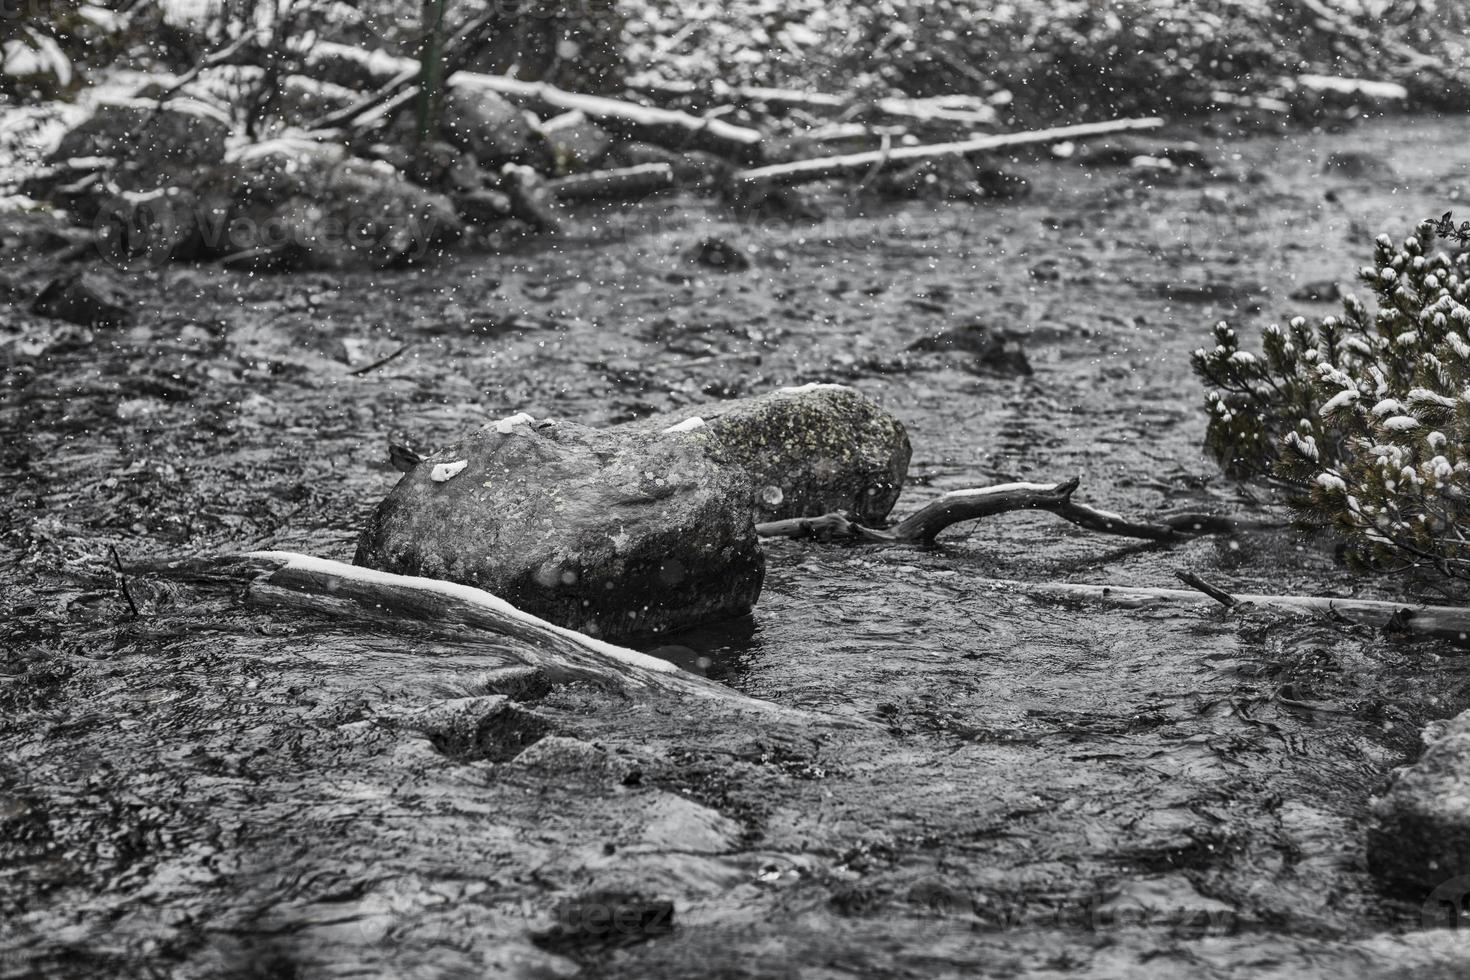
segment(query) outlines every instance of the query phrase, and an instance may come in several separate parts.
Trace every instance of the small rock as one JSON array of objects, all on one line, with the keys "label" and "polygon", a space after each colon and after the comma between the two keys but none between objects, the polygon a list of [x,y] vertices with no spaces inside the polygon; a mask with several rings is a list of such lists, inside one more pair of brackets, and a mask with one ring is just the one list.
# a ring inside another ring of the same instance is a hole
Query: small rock
[{"label": "small rock", "polygon": [[445,97],[440,130],[448,141],[470,154],[482,169],[494,170],[506,163],[518,160],[525,152],[533,134],[524,112],[495,93],[477,89],[472,91],[457,87],[451,82]]},{"label": "small rock", "polygon": [[919,352],[961,352],[966,355],[962,366],[975,373],[995,373],[1011,376],[1030,376],[1033,371],[1021,342],[1020,335],[1012,331],[990,327],[982,323],[970,323],[918,340],[909,346],[909,350]]},{"label": "small rock", "polygon": [[532,934],[532,941],[543,949],[564,953],[629,946],[671,933],[674,926],[674,907],[671,901],[631,892],[611,891],[593,891],[563,902],[555,909],[553,926]]},{"label": "small rock", "polygon": [[1392,180],[1396,175],[1394,169],[1382,158],[1372,153],[1357,151],[1338,151],[1328,155],[1323,165],[1323,173],[1355,178],[1381,180]]},{"label": "small rock", "polygon": [[52,280],[35,299],[31,309],[37,314],[89,327],[103,328],[126,326],[131,320],[130,301],[118,287],[92,274],[80,273]]},{"label": "small rock", "polygon": [[1025,180],[997,169],[982,169],[962,156],[927,160],[880,175],[874,187],[880,194],[888,198],[977,202],[987,199],[1020,197],[1030,190]]},{"label": "small rock", "polygon": [[393,719],[395,727],[423,734],[441,754],[458,761],[466,762],[479,760],[510,761],[535,742],[547,736],[552,726],[545,718],[517,705],[505,696],[493,695],[441,701]]},{"label": "small rock", "polygon": [[613,139],[579,110],[562,114],[541,124],[537,133],[550,149],[556,173],[563,174],[587,170],[599,165],[613,145]]},{"label": "small rock", "polygon": [[692,150],[678,155],[677,159],[673,162],[675,181],[679,186],[702,190],[710,190],[725,185],[729,176],[735,172],[734,166],[724,158],[706,151]]},{"label": "small rock", "polygon": [[1368,860],[1370,869],[1383,878],[1426,889],[1435,889],[1457,878],[1465,878],[1463,893],[1470,894],[1470,710],[1425,732],[1428,747],[1416,764],[1397,770],[1388,791],[1371,807],[1375,823],[1368,835]]},{"label": "small rock", "polygon": [[509,202],[512,215],[534,228],[546,232],[555,232],[560,228],[561,221],[554,192],[543,178],[530,167],[519,165],[507,165],[501,171],[501,187]]},{"label": "small rock", "polygon": [[605,750],[590,743],[574,738],[552,735],[541,739],[530,746],[512,760],[511,765],[535,770],[543,775],[563,777],[564,780],[587,779],[622,782],[637,768],[630,760],[612,755]]},{"label": "small rock", "polygon": [[551,680],[543,668],[527,665],[503,667],[481,673],[475,677],[470,686],[492,694],[504,695],[519,703],[539,700],[549,694],[553,688]]},{"label": "small rock", "polygon": [[698,243],[686,253],[687,261],[709,268],[730,272],[747,271],[751,266],[751,261],[740,249],[724,239],[709,237]]},{"label": "small rock", "polygon": [[1345,293],[1340,283],[1334,280],[1315,280],[1304,284],[1289,294],[1289,298],[1296,301],[1305,302],[1335,302],[1343,298]]}]

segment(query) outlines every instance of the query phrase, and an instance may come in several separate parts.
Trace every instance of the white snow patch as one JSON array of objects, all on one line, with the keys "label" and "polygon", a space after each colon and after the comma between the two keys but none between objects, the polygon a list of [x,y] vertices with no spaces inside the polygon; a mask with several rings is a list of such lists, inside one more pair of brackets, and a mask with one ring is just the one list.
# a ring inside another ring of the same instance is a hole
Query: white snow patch
[{"label": "white snow patch", "polygon": [[1358,400],[1360,396],[1356,389],[1346,389],[1339,392],[1321,406],[1318,415],[1325,416],[1338,409]]},{"label": "white snow patch", "polygon": [[332,163],[346,158],[345,148],[339,145],[326,143],[300,135],[284,135],[277,138],[232,148],[226,155],[227,162],[246,161],[268,156],[278,155],[290,158],[320,156]]},{"label": "white snow patch", "polygon": [[436,464],[432,469],[430,475],[431,480],[438,483],[446,482],[457,475],[466,468],[468,460],[460,460],[452,462]]},{"label": "white snow patch", "polygon": [[466,585],[421,577],[395,574],[353,565],[338,561],[283,551],[260,551],[249,553],[244,557],[285,562],[286,567],[324,575],[335,575],[362,582],[430,592],[463,601],[495,613],[562,636],[588,649],[624,663],[660,673],[679,673],[681,669],[669,661],[662,660],[588,636],[582,633],[550,623],[515,607],[503,599],[487,591]]},{"label": "white snow patch", "polygon": [[516,425],[523,424],[533,424],[536,420],[526,412],[521,412],[514,415],[503,418],[491,424],[497,433],[504,434],[509,434]]},{"label": "white snow patch", "polygon": [[1296,81],[1299,85],[1310,90],[1320,92],[1331,92],[1350,96],[1360,95],[1375,99],[1388,100],[1407,100],[1409,94],[1407,88],[1400,84],[1375,80],[1308,74],[1297,76]]},{"label": "white snow patch", "polygon": [[849,386],[840,384],[812,382],[798,387],[787,387],[779,389],[777,393],[785,395],[797,395],[822,390],[853,390]]},{"label": "white snow patch", "polygon": [[1345,493],[1347,488],[1345,482],[1334,473],[1324,472],[1317,475],[1315,482],[1320,486],[1329,491],[1340,491]]},{"label": "white snow patch", "polygon": [[706,426],[706,422],[702,417],[695,416],[661,430],[663,434],[680,433],[692,431]]}]

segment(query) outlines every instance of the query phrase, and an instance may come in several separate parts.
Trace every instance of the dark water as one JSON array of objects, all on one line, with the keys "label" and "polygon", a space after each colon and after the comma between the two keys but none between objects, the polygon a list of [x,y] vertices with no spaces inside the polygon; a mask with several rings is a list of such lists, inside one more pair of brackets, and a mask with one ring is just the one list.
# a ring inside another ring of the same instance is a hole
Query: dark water
[{"label": "dark water", "polygon": [[[232,592],[133,574],[134,619],[107,564],[110,544],[126,559],[273,547],[345,559],[365,515],[391,483],[386,438],[426,450],[481,419],[520,411],[600,422],[811,380],[842,380],[883,401],[907,421],[916,452],[901,512],[951,488],[1082,475],[1082,500],[1129,513],[1212,506],[1268,519],[1280,513],[1222,480],[1197,450],[1204,421],[1185,357],[1222,315],[1244,328],[1329,307],[1287,299],[1304,281],[1350,277],[1380,229],[1400,234],[1470,192],[1461,124],[1415,121],[1336,135],[1205,143],[1234,181],[1025,162],[1036,192],[1022,203],[856,213],[854,201],[829,197],[832,220],[801,226],[739,226],[688,202],[597,216],[560,245],[507,257],[463,256],[424,272],[258,278],[173,268],[137,285],[147,309],[132,329],[98,334],[31,318],[18,303],[1,318],[4,613],[0,713],[0,965],[5,976],[752,976],[1463,976],[1470,962],[1463,936],[1417,930],[1421,895],[1386,893],[1362,868],[1368,799],[1390,768],[1416,754],[1420,725],[1470,704],[1470,667],[1448,649],[1343,624],[1224,613],[1128,611],[1029,598],[996,578],[1171,585],[1174,570],[1191,569],[1236,591],[1393,595],[1394,582],[1348,582],[1326,546],[1270,531],[1164,549],[1093,535],[1037,514],[952,530],[937,551],[776,543],[754,621],[679,639],[673,655],[752,695],[865,723],[854,729],[764,720],[701,704],[629,701],[573,686],[530,705],[551,733],[601,744],[616,776],[458,757],[423,732],[423,709],[486,693],[482,672],[515,658],[493,638],[411,624],[390,628],[243,606]],[[673,900],[676,930],[646,943],[535,943],[569,897],[612,890]],[[945,356],[904,353],[921,336],[974,320],[1023,333],[1033,376],[975,375]],[[708,233],[750,248],[756,268],[733,276],[687,267],[679,254]],[[1375,154],[1399,175],[1391,189],[1321,170],[1326,154],[1345,149]],[[362,376],[348,371],[407,344],[401,357]]]}]

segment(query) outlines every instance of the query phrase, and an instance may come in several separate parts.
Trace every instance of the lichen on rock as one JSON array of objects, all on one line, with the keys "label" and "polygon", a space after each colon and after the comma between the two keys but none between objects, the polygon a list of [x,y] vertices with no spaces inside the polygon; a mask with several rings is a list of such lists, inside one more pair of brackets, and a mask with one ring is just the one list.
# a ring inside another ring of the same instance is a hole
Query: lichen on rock
[{"label": "lichen on rock", "polygon": [[713,460],[743,468],[758,492],[773,487],[780,492],[760,495],[760,520],[775,520],[845,511],[864,523],[876,525],[884,521],[899,497],[912,453],[903,422],[852,387],[834,384],[815,384],[778,390],[769,394],[690,408],[639,423],[660,432],[697,415],[705,423],[680,437],[697,441]]}]

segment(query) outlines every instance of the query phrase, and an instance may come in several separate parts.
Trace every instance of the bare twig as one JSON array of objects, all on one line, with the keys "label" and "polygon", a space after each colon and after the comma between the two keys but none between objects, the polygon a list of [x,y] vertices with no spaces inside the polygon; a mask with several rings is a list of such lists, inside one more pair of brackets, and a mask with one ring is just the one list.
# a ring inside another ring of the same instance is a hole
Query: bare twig
[{"label": "bare twig", "polygon": [[364,375],[393,361],[413,346],[412,341],[403,344],[391,353],[371,363],[349,371],[348,375],[357,376]]},{"label": "bare twig", "polygon": [[1176,576],[1184,583],[1214,599],[1229,609],[1233,608],[1240,604],[1240,600],[1234,596],[1212,585],[1190,572],[1181,570],[1176,572]]},{"label": "bare twig", "polygon": [[121,592],[129,607],[134,618],[139,617],[140,613],[131,593],[126,573],[118,552],[114,545],[109,545],[109,551],[118,575]]},{"label": "bare twig", "polygon": [[947,493],[887,530],[865,528],[836,513],[814,518],[800,518],[757,524],[757,533],[764,537],[820,537],[843,538],[879,543],[929,543],[946,528],[954,524],[1018,510],[1044,510],[1089,530],[1161,542],[1172,542],[1204,534],[1226,533],[1262,526],[1217,516],[1185,513],[1166,516],[1157,521],[1138,521],[1073,501],[1072,497],[1081,479],[1076,478],[1057,484],[1013,483]]}]

